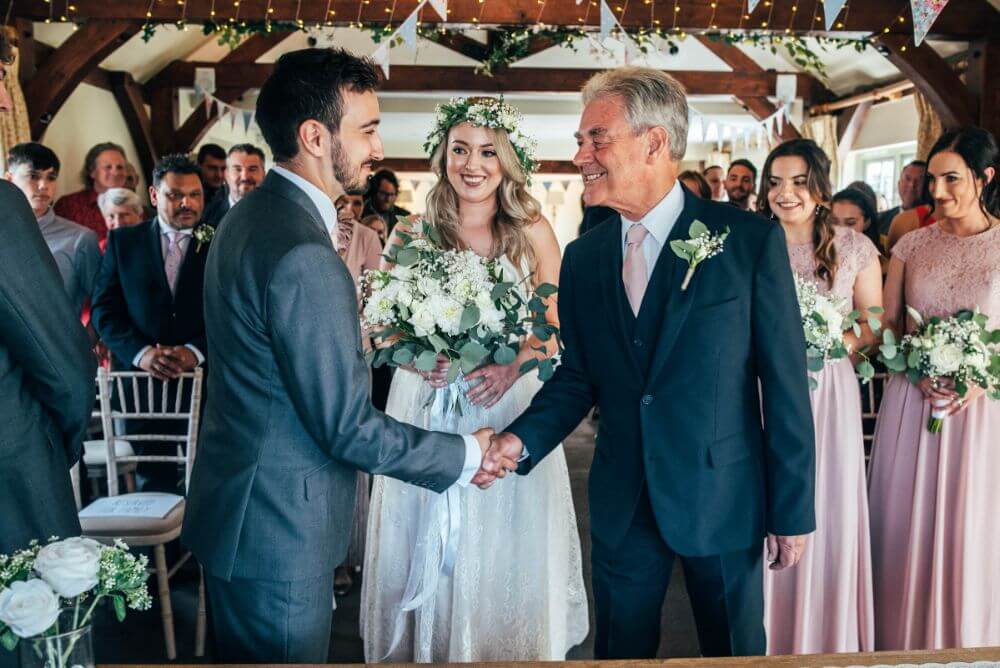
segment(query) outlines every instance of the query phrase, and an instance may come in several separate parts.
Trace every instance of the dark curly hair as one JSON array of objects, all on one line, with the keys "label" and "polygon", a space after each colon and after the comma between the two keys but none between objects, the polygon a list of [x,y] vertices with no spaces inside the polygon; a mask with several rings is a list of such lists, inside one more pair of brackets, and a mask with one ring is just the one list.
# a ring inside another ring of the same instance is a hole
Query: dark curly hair
[{"label": "dark curly hair", "polygon": [[154,188],[158,188],[162,181],[164,176],[169,173],[182,174],[194,174],[201,178],[201,168],[188,155],[178,153],[164,156],[156,166],[152,173],[152,184]]}]

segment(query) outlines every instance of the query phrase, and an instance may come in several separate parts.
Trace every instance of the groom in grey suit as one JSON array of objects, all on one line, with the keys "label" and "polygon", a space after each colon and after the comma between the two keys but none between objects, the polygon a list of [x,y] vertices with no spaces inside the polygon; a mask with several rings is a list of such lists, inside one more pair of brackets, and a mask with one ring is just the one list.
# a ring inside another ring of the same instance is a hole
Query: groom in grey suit
[{"label": "groom in grey suit", "polygon": [[218,662],[325,663],[329,641],[334,569],[345,557],[354,507],[357,470],[391,476],[440,493],[453,485],[486,484],[505,473],[499,466],[479,469],[491,430],[467,436],[428,432],[397,422],[372,408],[369,398],[369,373],[362,354],[354,281],[330,242],[337,218],[333,202],[344,190],[361,190],[374,162],[383,158],[378,129],[377,73],[372,63],[337,49],[309,49],[282,55],[257,99],[257,120],[277,164],[260,187],[229,210],[208,249],[204,296],[208,350],[207,404],[190,488],[182,539],[205,567]]},{"label": "groom in grey suit", "polygon": [[[64,288],[54,260],[42,236],[34,214],[20,189],[6,181],[0,181],[0,227],[3,231],[3,241],[0,245],[0,554],[27,547],[31,539],[45,540],[52,535],[64,537],[79,535],[80,529],[68,471],[79,458],[80,448],[94,402],[96,360],[89,347],[88,338]],[[9,46],[0,30],[0,113],[8,112],[12,106],[4,81],[4,64],[11,62]],[[16,662],[7,651],[0,649],[0,666]]]}]

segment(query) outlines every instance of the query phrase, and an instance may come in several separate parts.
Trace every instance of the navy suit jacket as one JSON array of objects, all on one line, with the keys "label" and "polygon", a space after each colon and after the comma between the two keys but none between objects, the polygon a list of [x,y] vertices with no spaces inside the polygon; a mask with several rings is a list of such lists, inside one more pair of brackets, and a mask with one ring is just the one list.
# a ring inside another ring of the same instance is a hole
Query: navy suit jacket
[{"label": "navy suit jacket", "polygon": [[595,403],[600,407],[600,421],[589,486],[593,538],[614,549],[625,537],[645,484],[662,535],[670,548],[686,556],[709,556],[761,546],[766,531],[781,535],[802,535],[814,530],[814,437],[807,379],[805,343],[783,231],[780,225],[723,204],[703,200],[684,190],[684,210],[670,233],[670,240],[687,238],[691,221],[700,220],[714,233],[731,228],[723,253],[700,263],[686,292],[680,289],[687,265],[665,244],[655,270],[669,272],[664,313],[648,371],[640,368],[628,347],[643,342],[628,340],[623,308],[621,219],[618,215],[567,246],[561,270],[558,306],[565,352],[553,378],[543,386],[526,412],[508,428],[522,440],[530,456],[517,471],[527,473],[577,426]]},{"label": "navy suit jacket", "polygon": [[158,222],[155,218],[134,226],[120,228],[109,233],[106,250],[95,285],[92,301],[92,319],[99,336],[112,352],[115,369],[131,370],[134,357],[147,345],[161,344],[174,346],[192,344],[207,356],[203,302],[203,283],[208,244],[199,245],[195,238],[189,242],[177,281],[176,294],[172,296],[166,277]]}]

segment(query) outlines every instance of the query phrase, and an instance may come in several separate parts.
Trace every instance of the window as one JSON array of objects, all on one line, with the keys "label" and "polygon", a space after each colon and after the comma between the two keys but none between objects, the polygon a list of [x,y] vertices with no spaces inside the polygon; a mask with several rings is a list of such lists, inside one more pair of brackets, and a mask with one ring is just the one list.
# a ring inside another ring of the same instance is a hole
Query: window
[{"label": "window", "polygon": [[891,157],[872,159],[863,161],[863,180],[874,189],[876,193],[888,203],[890,207],[895,205],[898,195],[896,185],[897,180],[896,171],[896,159]]}]

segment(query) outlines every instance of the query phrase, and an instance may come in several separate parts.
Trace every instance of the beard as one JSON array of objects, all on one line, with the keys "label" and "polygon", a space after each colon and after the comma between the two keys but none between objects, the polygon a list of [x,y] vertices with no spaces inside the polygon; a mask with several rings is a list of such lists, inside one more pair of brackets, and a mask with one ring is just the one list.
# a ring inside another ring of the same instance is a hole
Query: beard
[{"label": "beard", "polygon": [[364,192],[368,180],[362,176],[362,169],[366,162],[359,165],[353,165],[338,138],[334,136],[331,143],[331,159],[335,177],[344,189],[350,193]]}]

